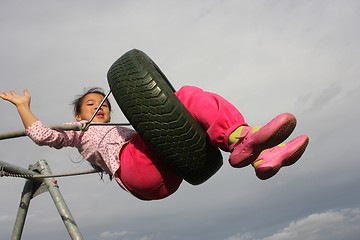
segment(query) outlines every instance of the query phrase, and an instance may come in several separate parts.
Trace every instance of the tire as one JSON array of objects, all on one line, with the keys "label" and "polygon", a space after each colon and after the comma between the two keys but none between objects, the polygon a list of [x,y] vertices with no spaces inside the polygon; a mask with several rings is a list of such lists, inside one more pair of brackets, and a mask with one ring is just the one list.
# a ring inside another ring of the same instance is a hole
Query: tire
[{"label": "tire", "polygon": [[172,170],[190,184],[195,185],[201,184],[210,178],[222,166],[223,160],[219,149],[210,145],[207,135],[200,125],[191,115],[185,107],[174,94],[175,90],[166,77],[152,60],[143,52],[137,49],[133,49],[121,56],[110,68],[107,75],[109,86],[117,103],[128,120],[143,139],[158,157],[172,168]]}]

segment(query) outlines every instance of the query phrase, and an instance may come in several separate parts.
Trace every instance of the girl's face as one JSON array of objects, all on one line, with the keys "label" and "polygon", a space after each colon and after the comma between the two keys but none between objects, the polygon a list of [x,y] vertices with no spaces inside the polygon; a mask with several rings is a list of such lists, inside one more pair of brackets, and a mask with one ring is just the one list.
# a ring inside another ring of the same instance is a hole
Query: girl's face
[{"label": "girl's face", "polygon": [[[75,115],[76,120],[78,121],[85,120],[87,121],[91,118],[94,113],[96,109],[100,104],[104,97],[100,94],[96,93],[89,93],[83,98],[80,110],[80,112]],[[109,108],[108,103],[106,100],[101,107],[93,120],[93,122],[106,123],[110,122],[110,112]]]}]

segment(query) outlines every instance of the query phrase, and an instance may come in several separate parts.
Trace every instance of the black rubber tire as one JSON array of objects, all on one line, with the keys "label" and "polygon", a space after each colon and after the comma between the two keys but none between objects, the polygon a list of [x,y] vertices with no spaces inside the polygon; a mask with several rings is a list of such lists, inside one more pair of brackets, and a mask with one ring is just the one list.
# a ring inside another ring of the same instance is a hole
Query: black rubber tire
[{"label": "black rubber tire", "polygon": [[213,175],[223,165],[222,156],[219,149],[210,145],[206,133],[198,123],[174,94],[175,90],[165,76],[153,61],[143,52],[137,49],[133,49],[121,56],[110,68],[107,75],[109,85],[115,99],[126,117],[135,129],[154,152],[158,155],[160,159],[168,164],[173,170],[177,174],[190,184],[197,185],[203,183]]}]

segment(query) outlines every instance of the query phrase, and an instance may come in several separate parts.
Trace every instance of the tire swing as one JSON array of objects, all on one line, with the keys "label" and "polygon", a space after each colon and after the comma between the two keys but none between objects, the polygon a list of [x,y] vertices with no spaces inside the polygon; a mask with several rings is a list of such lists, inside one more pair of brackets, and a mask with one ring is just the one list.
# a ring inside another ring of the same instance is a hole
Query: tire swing
[{"label": "tire swing", "polygon": [[107,74],[108,81],[110,88],[117,103],[125,116],[134,128],[159,158],[171,167],[173,171],[189,183],[193,185],[197,185],[202,183],[209,179],[222,165],[222,156],[219,149],[211,145],[205,132],[198,122],[194,119],[185,107],[174,94],[175,90],[166,77],[152,60],[143,52],[134,48],[121,56],[110,68]]}]

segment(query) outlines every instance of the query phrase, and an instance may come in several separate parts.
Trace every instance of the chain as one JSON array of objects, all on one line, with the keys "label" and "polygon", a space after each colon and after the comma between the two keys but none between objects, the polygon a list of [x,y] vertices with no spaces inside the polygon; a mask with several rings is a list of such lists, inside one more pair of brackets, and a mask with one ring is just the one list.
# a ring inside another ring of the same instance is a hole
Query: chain
[{"label": "chain", "polygon": [[5,171],[4,166],[0,166],[0,177],[10,177],[25,178],[32,178],[33,176],[34,175],[24,174],[20,174],[10,173]]},{"label": "chain", "polygon": [[26,174],[12,173],[5,171],[5,170],[4,166],[0,166],[0,177],[14,177],[30,179],[42,179],[46,178],[63,177],[81,175],[94,173],[103,172],[98,170],[94,169],[91,169],[82,171],[74,172],[68,172],[53,174]]}]

